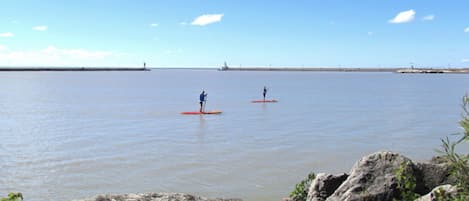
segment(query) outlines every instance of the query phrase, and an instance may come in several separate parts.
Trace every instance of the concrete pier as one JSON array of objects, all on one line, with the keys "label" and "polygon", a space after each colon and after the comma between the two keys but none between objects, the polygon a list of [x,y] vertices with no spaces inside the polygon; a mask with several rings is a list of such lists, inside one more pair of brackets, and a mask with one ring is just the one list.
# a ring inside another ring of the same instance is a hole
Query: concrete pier
[{"label": "concrete pier", "polygon": [[0,67],[0,71],[147,71],[151,69],[145,68],[125,67],[120,68],[118,67]]},{"label": "concrete pier", "polygon": [[324,72],[381,72],[404,73],[469,73],[469,68],[436,68],[338,68],[316,67],[301,68],[295,67],[237,67],[225,67],[218,69],[221,71],[301,71]]},{"label": "concrete pier", "polygon": [[317,67],[306,67],[302,68],[294,67],[238,67],[225,67],[218,70],[225,71],[305,71],[326,72],[395,72],[399,69],[397,68],[339,68]]},{"label": "concrete pier", "polygon": [[409,68],[405,69],[399,69],[395,72],[398,73],[469,73],[469,69],[465,68],[451,69],[442,69],[424,68]]}]

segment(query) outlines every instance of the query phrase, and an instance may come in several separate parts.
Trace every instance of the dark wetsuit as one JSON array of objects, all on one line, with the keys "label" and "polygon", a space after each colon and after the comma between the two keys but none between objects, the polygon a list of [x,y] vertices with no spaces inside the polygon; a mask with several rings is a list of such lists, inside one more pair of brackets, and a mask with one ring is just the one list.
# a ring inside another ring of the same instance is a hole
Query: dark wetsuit
[{"label": "dark wetsuit", "polygon": [[263,93],[264,101],[266,96],[267,90],[265,86],[263,90]]},{"label": "dark wetsuit", "polygon": [[200,112],[202,112],[203,104],[205,100],[206,95],[204,91],[200,94],[199,98],[200,102]]}]

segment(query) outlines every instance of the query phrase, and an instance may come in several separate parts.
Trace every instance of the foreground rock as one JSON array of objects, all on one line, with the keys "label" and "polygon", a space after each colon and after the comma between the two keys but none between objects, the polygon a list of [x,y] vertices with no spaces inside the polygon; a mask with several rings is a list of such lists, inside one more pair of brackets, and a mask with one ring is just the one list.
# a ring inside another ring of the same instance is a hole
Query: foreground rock
[{"label": "foreground rock", "polygon": [[[352,169],[349,176],[345,174],[336,176],[325,174],[319,174],[312,183],[309,189],[307,201],[357,201],[361,200],[374,201],[387,201],[400,200],[401,193],[398,187],[397,178],[397,170],[404,168],[406,173],[414,177],[416,182],[415,193],[422,195],[426,194],[436,187],[445,184],[455,184],[455,178],[450,175],[450,169],[446,161],[441,158],[435,158],[428,162],[422,163],[415,163],[400,154],[386,151],[381,151],[364,157],[355,164]],[[453,189],[446,186],[442,186],[448,191]]]},{"label": "foreground rock", "polygon": [[445,199],[448,200],[451,198],[455,198],[458,192],[457,188],[454,186],[448,184],[446,185],[439,186],[435,188],[429,193],[428,194],[421,197],[414,201],[424,201],[439,200],[443,200],[443,198],[447,198]]},{"label": "foreground rock", "polygon": [[309,189],[307,200],[314,201],[324,201],[345,181],[349,175],[345,174],[335,175],[321,173],[316,176],[316,177],[312,183],[310,188]]},{"label": "foreground rock", "polygon": [[187,194],[175,193],[143,193],[139,194],[134,194],[112,195],[99,195],[93,198],[88,199],[76,200],[74,201],[243,201],[240,199],[227,199],[219,198],[213,199],[197,196]]},{"label": "foreground rock", "polygon": [[326,199],[329,201],[343,201],[366,200],[370,200],[391,201],[399,195],[398,189],[397,188],[396,171],[400,168],[401,164],[407,163],[406,169],[412,170],[411,160],[396,153],[388,152],[379,152],[364,157],[354,165],[348,178],[331,196]]},{"label": "foreground rock", "polygon": [[456,183],[456,178],[450,174],[450,168],[446,160],[440,157],[434,157],[429,162],[417,163],[416,166],[416,172],[415,176],[417,181],[416,192],[417,193],[422,195],[427,193],[437,186],[445,184],[452,184]]}]

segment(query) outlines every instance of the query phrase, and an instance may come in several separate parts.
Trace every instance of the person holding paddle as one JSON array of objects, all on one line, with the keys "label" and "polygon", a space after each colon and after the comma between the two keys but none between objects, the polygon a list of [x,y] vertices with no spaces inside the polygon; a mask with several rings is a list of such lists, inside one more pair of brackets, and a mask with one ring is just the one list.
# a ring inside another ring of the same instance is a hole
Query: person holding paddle
[{"label": "person holding paddle", "polygon": [[200,103],[200,112],[202,113],[204,112],[203,109],[204,102],[206,101],[206,98],[208,94],[204,93],[206,92],[204,91],[203,90],[199,97]]},{"label": "person holding paddle", "polygon": [[266,86],[264,86],[263,93],[263,100],[265,101],[267,90]]}]

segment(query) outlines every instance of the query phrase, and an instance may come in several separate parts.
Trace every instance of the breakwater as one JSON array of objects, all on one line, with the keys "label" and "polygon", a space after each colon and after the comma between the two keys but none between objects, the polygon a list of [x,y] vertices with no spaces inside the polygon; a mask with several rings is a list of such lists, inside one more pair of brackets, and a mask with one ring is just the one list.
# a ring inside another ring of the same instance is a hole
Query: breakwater
[{"label": "breakwater", "polygon": [[0,67],[0,71],[147,71],[151,69],[145,68],[125,67]]},{"label": "breakwater", "polygon": [[226,68],[227,67],[219,69],[222,71],[306,71],[327,72],[395,72],[400,69],[396,68],[338,68],[316,67],[312,68],[284,67],[234,67],[230,67]]},{"label": "breakwater", "polygon": [[469,73],[469,68],[338,68],[316,67],[299,68],[297,67],[223,67],[218,70],[225,71],[300,71],[323,72],[382,72],[403,73]]},{"label": "breakwater", "polygon": [[465,68],[453,69],[442,69],[424,68],[421,68],[417,69],[399,69],[395,72],[398,73],[469,73],[469,69]]}]

